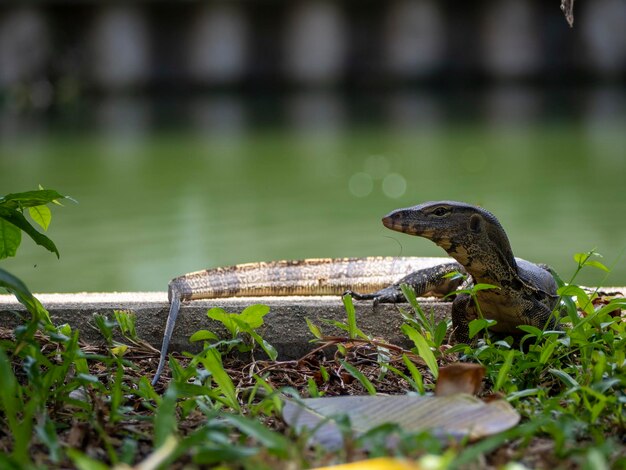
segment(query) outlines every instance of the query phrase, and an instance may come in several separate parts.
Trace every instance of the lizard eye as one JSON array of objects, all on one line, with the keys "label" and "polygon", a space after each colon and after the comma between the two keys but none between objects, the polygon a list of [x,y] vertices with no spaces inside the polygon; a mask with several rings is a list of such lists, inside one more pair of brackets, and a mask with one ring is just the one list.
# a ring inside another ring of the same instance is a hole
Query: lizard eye
[{"label": "lizard eye", "polygon": [[439,217],[444,216],[448,213],[448,210],[446,208],[442,207],[438,207],[432,212],[434,215]]}]

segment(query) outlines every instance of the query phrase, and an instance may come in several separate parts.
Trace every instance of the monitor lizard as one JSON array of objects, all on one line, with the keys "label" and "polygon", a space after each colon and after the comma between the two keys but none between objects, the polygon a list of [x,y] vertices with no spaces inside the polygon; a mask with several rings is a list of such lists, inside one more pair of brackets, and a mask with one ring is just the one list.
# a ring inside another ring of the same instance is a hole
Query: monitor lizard
[{"label": "monitor lizard", "polygon": [[[461,284],[461,278],[447,275],[457,272],[467,276],[466,286],[473,282],[495,285],[494,289],[477,291],[477,296],[484,318],[498,320],[492,330],[513,333],[518,325],[528,324],[542,328],[551,322],[551,313],[558,299],[555,282],[548,269],[513,256],[506,233],[493,214],[476,206],[452,201],[438,201],[393,211],[382,219],[385,226],[393,230],[430,239],[445,250],[453,258],[381,257],[321,259],[251,263],[205,270],[184,275],[171,280],[168,287],[169,308],[159,362],[152,384],[156,383],[162,372],[181,301],[226,297],[305,295],[340,295],[348,293],[357,300],[372,300],[376,302],[401,302],[405,300],[400,286],[407,283],[414,288],[417,296],[431,295],[444,295],[455,291]],[[452,318],[455,339],[460,342],[469,342],[469,322],[479,316],[469,294],[459,294],[452,304]]]}]

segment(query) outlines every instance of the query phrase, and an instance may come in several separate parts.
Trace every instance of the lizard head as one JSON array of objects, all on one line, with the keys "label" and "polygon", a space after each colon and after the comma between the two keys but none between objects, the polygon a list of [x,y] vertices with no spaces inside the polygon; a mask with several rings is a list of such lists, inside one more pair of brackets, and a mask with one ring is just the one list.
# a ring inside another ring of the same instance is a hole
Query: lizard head
[{"label": "lizard head", "polygon": [[506,233],[494,215],[484,209],[464,203],[452,201],[435,201],[393,211],[382,219],[384,225],[389,229],[429,239],[444,249],[453,257],[467,268],[478,255],[482,258],[498,252],[498,257],[507,264],[514,266],[515,262]]}]

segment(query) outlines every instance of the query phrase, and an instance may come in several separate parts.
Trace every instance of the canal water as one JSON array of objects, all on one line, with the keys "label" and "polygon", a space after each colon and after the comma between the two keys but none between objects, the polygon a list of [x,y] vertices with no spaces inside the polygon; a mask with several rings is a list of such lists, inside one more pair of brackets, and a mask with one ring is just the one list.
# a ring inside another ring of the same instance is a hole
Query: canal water
[{"label": "canal water", "polygon": [[614,268],[608,279],[601,271],[584,272],[579,281],[590,284],[626,285],[626,96],[620,88],[539,91],[514,87],[453,96],[403,91],[349,97],[325,91],[266,98],[216,94],[159,102],[131,96],[100,98],[78,109],[40,115],[13,111],[7,105],[0,116],[0,194],[31,189],[41,184],[76,199],[54,209],[49,235],[60,249],[60,260],[25,238],[16,259],[0,261],[0,266],[18,275],[36,292],[165,290],[170,277],[209,267],[261,260],[378,255],[437,256],[445,253],[429,241],[385,230],[379,219],[389,210],[430,200],[453,199],[481,205],[496,214],[508,233],[516,256],[553,265],[566,279],[574,272],[573,254],[594,249],[603,254],[602,262]]}]

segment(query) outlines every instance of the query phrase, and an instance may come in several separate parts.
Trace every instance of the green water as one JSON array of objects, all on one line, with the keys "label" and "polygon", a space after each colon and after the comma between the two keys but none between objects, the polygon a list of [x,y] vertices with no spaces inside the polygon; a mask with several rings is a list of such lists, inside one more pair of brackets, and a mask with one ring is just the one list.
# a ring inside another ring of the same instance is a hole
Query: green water
[{"label": "green water", "polygon": [[[72,196],[78,203],[55,209],[49,234],[61,251],[60,261],[25,238],[17,258],[0,262],[1,266],[19,275],[36,292],[164,290],[170,277],[203,268],[259,260],[290,258],[384,255],[428,256],[445,254],[428,241],[385,230],[379,219],[389,210],[429,200],[450,199],[479,204],[496,214],[507,231],[516,256],[551,264],[566,278],[574,271],[573,253],[595,249],[604,255],[603,262],[615,266],[605,285],[626,285],[626,192],[626,113],[593,123],[572,119],[543,119],[504,123],[488,119],[443,119],[425,122],[418,120],[403,126],[384,122],[369,125],[357,119],[302,128],[293,123],[220,129],[210,132],[195,128],[159,126],[136,129],[42,131],[19,134],[0,143],[0,194],[30,189],[40,184]],[[604,273],[589,270],[580,280],[589,284],[602,282]]]}]

